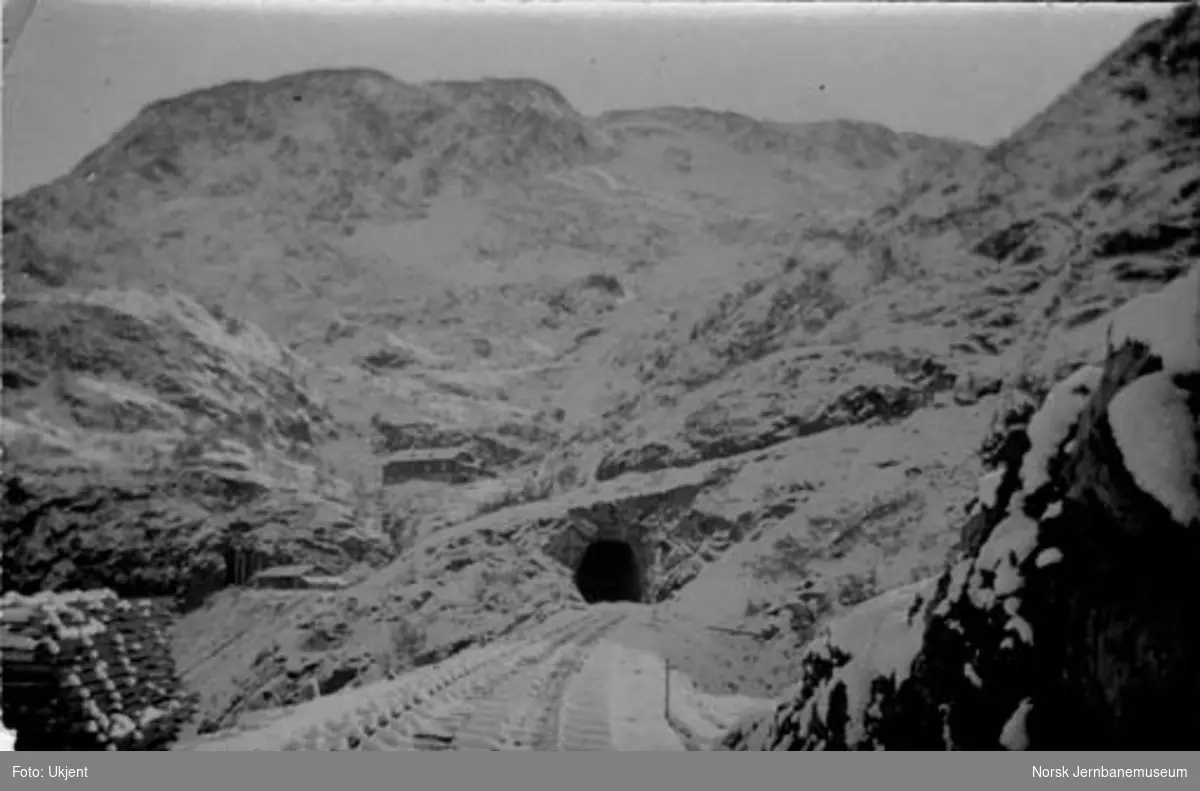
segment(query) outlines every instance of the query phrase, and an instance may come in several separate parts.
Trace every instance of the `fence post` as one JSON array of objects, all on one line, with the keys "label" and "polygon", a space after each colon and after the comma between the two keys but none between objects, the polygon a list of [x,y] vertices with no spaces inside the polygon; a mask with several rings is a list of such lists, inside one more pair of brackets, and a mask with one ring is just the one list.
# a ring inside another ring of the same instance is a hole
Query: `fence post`
[{"label": "fence post", "polygon": [[664,678],[664,716],[666,721],[670,724],[670,663],[669,658],[664,658],[665,677]]}]

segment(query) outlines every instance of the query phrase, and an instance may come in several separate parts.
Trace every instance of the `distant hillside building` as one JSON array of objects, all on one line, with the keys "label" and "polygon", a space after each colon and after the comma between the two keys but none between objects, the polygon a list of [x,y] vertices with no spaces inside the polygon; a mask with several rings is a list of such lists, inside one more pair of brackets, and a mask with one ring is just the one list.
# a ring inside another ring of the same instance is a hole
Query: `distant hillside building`
[{"label": "distant hillside building", "polygon": [[277,566],[258,571],[252,578],[252,585],[257,588],[288,589],[337,589],[347,587],[347,583],[341,578],[330,574],[326,569],[310,564],[301,564],[297,565]]},{"label": "distant hillside building", "polygon": [[475,455],[463,448],[425,449],[403,451],[392,455],[384,461],[382,478],[384,486],[397,485],[414,480],[429,480],[453,483],[463,483],[480,476],[490,476]]},{"label": "distant hillside building", "polygon": [[305,588],[309,589],[330,590],[339,590],[349,587],[349,582],[341,576],[313,573],[315,574],[305,575],[302,579]]}]

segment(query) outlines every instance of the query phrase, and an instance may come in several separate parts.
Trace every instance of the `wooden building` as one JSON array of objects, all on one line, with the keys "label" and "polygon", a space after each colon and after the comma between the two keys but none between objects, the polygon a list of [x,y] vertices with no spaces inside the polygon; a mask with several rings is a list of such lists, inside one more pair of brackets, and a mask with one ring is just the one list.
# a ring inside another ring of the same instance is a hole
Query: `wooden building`
[{"label": "wooden building", "polygon": [[349,587],[349,584],[343,577],[325,574],[310,574],[301,578],[306,589],[329,590],[339,590]]},{"label": "wooden building", "polygon": [[[329,573],[326,569],[310,564],[297,564],[299,565],[276,566],[258,571],[251,580],[253,587],[260,588],[287,589],[299,589],[345,587],[344,583]],[[334,580],[341,584],[335,585]]]},{"label": "wooden building", "polygon": [[488,475],[475,455],[464,448],[448,448],[444,449],[424,449],[403,451],[392,455],[384,461],[382,476],[384,486],[398,485],[414,480],[427,480],[451,483],[465,483],[473,478]]}]

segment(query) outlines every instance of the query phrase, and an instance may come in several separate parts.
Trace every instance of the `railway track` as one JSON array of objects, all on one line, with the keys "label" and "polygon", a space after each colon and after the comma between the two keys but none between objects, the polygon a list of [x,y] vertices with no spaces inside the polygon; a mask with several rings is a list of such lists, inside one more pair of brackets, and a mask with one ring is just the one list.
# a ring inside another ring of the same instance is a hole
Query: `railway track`
[{"label": "railway track", "polygon": [[664,705],[668,669],[656,654],[622,645],[621,634],[625,624],[644,629],[638,606],[602,605],[587,609],[563,611],[518,637],[470,650],[392,681],[383,681],[286,709],[252,730],[216,734],[177,749],[206,751],[363,750],[422,751],[488,750],[575,751],[669,751],[706,749],[676,726]]}]

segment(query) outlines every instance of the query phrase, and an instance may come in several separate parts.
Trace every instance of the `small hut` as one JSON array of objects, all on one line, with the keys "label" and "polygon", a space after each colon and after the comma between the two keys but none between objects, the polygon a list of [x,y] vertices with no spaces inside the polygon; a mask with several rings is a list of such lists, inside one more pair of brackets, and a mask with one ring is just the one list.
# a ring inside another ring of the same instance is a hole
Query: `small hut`
[{"label": "small hut", "polygon": [[276,566],[260,570],[251,579],[252,586],[256,588],[285,589],[302,589],[310,587],[306,578],[330,576],[328,570],[309,564]]},{"label": "small hut", "polygon": [[414,480],[430,480],[451,483],[463,483],[474,477],[486,474],[476,456],[464,448],[410,450],[399,452],[389,457],[384,461],[382,478],[384,486],[398,485]]},{"label": "small hut", "polygon": [[302,577],[303,587],[316,590],[339,590],[347,588],[349,584],[345,579],[339,576],[324,574],[310,574]]}]

